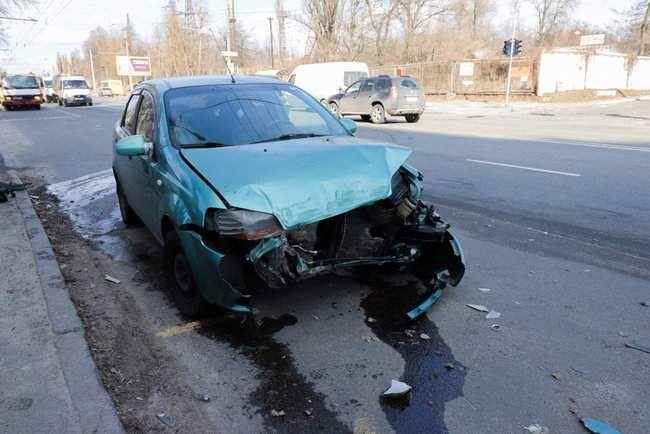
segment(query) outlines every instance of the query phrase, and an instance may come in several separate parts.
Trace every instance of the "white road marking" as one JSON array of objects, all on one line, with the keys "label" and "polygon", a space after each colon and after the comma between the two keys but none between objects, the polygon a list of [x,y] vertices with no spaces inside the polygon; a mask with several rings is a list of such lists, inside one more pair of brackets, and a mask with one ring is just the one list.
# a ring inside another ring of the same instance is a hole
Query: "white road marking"
[{"label": "white road marking", "polygon": [[540,139],[539,141],[548,143],[585,147],[605,149],[610,149],[631,151],[644,152],[650,152],[650,147],[637,147],[604,143],[575,142],[554,141],[552,140]]},{"label": "white road marking", "polygon": [[51,116],[53,117],[48,117],[28,118],[24,118],[4,119],[0,120],[0,122],[5,122],[24,121],[33,121],[50,120],[63,119],[67,119],[70,117],[66,116]]},{"label": "white road marking", "polygon": [[513,168],[532,171],[537,172],[562,175],[565,176],[576,177],[580,177],[580,174],[550,170],[516,165],[480,160],[470,159],[466,159],[466,161],[482,164],[505,167]]}]

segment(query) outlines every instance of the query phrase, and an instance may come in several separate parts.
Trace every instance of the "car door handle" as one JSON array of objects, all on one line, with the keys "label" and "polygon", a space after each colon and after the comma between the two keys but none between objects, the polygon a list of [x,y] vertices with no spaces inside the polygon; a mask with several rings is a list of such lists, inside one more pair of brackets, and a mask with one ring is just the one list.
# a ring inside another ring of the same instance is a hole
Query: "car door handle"
[{"label": "car door handle", "polygon": [[162,182],[159,178],[157,181],[156,179],[156,185],[158,186],[162,186]]}]

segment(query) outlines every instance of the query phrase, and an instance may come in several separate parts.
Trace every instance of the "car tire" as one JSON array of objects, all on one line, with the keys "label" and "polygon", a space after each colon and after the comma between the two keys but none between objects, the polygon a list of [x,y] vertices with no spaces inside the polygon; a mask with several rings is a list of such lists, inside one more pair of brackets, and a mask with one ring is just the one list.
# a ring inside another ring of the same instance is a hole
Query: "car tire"
[{"label": "car tire", "polygon": [[63,107],[68,107],[68,105],[69,105],[65,99],[63,99],[62,104]]},{"label": "car tire", "polygon": [[57,98],[57,102],[59,106],[62,106],[62,102],[60,98]]},{"label": "car tire", "polygon": [[127,199],[118,183],[116,188],[121,217],[124,224],[128,226],[132,226],[136,225],[140,223],[140,219],[128,203]]},{"label": "car tire", "polygon": [[384,108],[382,104],[377,103],[372,106],[372,108],[371,119],[373,123],[378,124],[382,124],[386,122],[386,117]]},{"label": "car tire", "polygon": [[193,276],[189,263],[176,232],[172,230],[166,234],[164,244],[164,266],[168,281],[172,299],[179,310],[184,315],[191,318],[195,318],[207,312],[211,305],[203,298]]},{"label": "car tire", "polygon": [[361,120],[365,122],[367,122],[371,121],[371,115],[361,115]]},{"label": "car tire", "polygon": [[420,114],[408,114],[404,116],[406,117],[405,118],[408,123],[417,123],[419,120],[421,116]]},{"label": "car tire", "polygon": [[333,115],[337,116],[335,117],[340,117],[339,108],[338,104],[334,102],[330,102],[329,104],[329,108]]}]

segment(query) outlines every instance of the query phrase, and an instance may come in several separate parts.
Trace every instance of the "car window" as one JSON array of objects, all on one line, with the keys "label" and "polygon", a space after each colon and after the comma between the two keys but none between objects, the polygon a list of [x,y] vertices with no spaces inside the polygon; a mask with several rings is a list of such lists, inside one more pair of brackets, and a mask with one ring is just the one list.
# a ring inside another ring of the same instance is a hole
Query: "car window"
[{"label": "car window", "polygon": [[377,88],[380,90],[386,90],[390,88],[391,87],[391,83],[389,78],[382,78],[377,80]]},{"label": "car window", "polygon": [[359,91],[361,85],[361,81],[358,81],[346,89],[345,93],[347,94],[351,94],[356,92]]},{"label": "car window", "polygon": [[135,134],[136,118],[138,105],[141,98],[139,94],[135,94],[131,96],[131,97],[126,107],[122,125],[131,134]]},{"label": "car window", "polygon": [[137,124],[136,133],[143,136],[147,142],[154,142],[153,131],[154,133],[154,121],[155,105],[153,97],[147,92],[143,92],[142,101],[139,111]]},{"label": "car window", "polygon": [[367,79],[366,81],[365,79],[361,88],[361,92],[371,92],[374,90],[375,86],[375,80],[373,79]]},{"label": "car window", "polygon": [[402,79],[400,84],[402,88],[403,87],[412,89],[416,89],[418,87],[416,82],[414,80],[410,79]]},{"label": "car window", "polygon": [[165,93],[165,103],[169,128],[172,141],[177,147],[231,146],[317,136],[344,135],[348,134],[338,121],[328,110],[299,88],[289,85],[223,85],[201,86],[173,89]]}]

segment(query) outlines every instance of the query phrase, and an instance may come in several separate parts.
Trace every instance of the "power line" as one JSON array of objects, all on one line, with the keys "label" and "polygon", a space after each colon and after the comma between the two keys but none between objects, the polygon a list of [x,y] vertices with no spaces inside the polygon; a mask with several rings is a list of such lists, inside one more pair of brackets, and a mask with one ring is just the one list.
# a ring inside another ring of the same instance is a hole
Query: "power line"
[{"label": "power line", "polygon": [[24,18],[14,17],[4,16],[0,16],[0,20],[20,21],[31,22],[36,22],[39,21],[33,18]]}]

